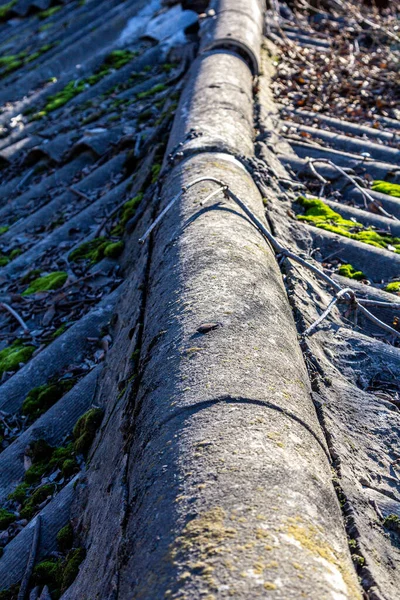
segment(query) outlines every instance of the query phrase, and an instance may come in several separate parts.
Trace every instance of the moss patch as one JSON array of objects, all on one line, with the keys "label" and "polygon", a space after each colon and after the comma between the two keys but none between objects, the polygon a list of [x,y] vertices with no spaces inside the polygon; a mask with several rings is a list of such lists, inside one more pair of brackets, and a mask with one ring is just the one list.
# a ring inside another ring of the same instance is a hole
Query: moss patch
[{"label": "moss patch", "polygon": [[390,283],[385,287],[385,291],[396,294],[400,293],[400,281],[395,281]]},{"label": "moss patch", "polygon": [[73,430],[74,444],[74,450],[78,453],[86,455],[88,452],[103,418],[103,411],[98,408],[93,408],[86,412],[77,422]]},{"label": "moss patch", "polygon": [[122,242],[113,242],[104,237],[100,237],[84,243],[71,252],[68,259],[73,262],[81,260],[90,260],[91,264],[95,264],[105,257],[110,257],[115,258],[121,254],[124,246]]},{"label": "moss patch", "polygon": [[124,248],[124,243],[123,241],[120,241],[116,242],[112,242],[108,243],[104,250],[104,253],[105,257],[112,258],[118,258],[121,254]]},{"label": "moss patch", "polygon": [[14,514],[2,508],[0,508],[0,530],[5,530],[10,524],[14,522],[16,518]]},{"label": "moss patch", "polygon": [[11,18],[12,14],[12,10],[15,5],[16,5],[17,1],[18,0],[12,0],[6,4],[3,4],[0,8],[0,22],[8,19]]},{"label": "moss patch", "polygon": [[57,271],[44,276],[39,278],[31,282],[29,286],[22,294],[22,296],[27,296],[39,292],[43,292],[58,289],[63,286],[66,281],[68,277],[68,273],[61,271]]},{"label": "moss patch", "polygon": [[299,197],[297,201],[302,205],[305,210],[305,214],[296,216],[298,220],[308,222],[317,227],[348,238],[380,248],[387,249],[389,245],[394,247],[396,253],[400,253],[400,238],[393,237],[390,234],[378,233],[374,229],[365,227],[360,223],[345,219],[338,213],[333,210],[321,200],[316,198],[311,198]]},{"label": "moss patch", "polygon": [[395,197],[400,197],[400,184],[395,184],[381,180],[377,180],[373,182],[371,189],[375,191]]},{"label": "moss patch", "polygon": [[13,492],[8,495],[8,500],[15,501],[21,503],[26,499],[28,488],[29,490],[29,484],[25,483],[20,483],[17,487]]},{"label": "moss patch", "polygon": [[143,198],[143,193],[139,193],[133,198],[125,203],[121,210],[121,215],[118,224],[112,229],[111,234],[117,236],[122,236],[126,225],[135,213],[138,206]]},{"label": "moss patch", "polygon": [[166,88],[167,87],[163,84],[157,84],[150,89],[146,91],[138,93],[137,96],[138,99],[145,99],[152,96],[157,94],[165,90]]},{"label": "moss patch", "polygon": [[385,528],[395,532],[395,533],[400,534],[400,517],[395,514],[390,514],[384,519],[383,524]]},{"label": "moss patch", "polygon": [[78,548],[70,551],[65,559],[61,559],[49,558],[43,561],[36,566],[33,572],[33,585],[47,585],[53,598],[59,598],[62,593],[73,583],[79,571],[79,566],[85,557],[86,553],[83,548]]},{"label": "moss patch", "polygon": [[79,80],[72,80],[61,90],[48,98],[44,109],[34,115],[33,119],[37,120],[45,116],[49,113],[63,106],[86,89],[96,84],[113,71],[119,69],[131,61],[133,57],[137,55],[137,52],[133,52],[126,50],[117,50],[112,52],[107,56],[102,65],[98,68],[94,74],[86,78]]},{"label": "moss patch", "polygon": [[341,265],[338,271],[339,275],[349,278],[349,279],[362,280],[366,279],[366,277],[364,273],[363,272],[356,269],[350,264],[344,264],[342,265]]},{"label": "moss patch", "polygon": [[56,44],[54,41],[53,43],[47,44],[43,46],[36,51],[30,53],[26,51],[23,51],[17,54],[0,57],[0,78],[5,76],[21,67],[26,65],[32,62],[53,48]]},{"label": "moss patch", "polygon": [[25,399],[22,406],[22,414],[36,419],[45,412],[52,406],[65,394],[72,389],[75,383],[74,378],[44,385],[33,388],[28,394]]},{"label": "moss patch", "polygon": [[19,367],[20,363],[27,363],[35,350],[35,346],[24,346],[22,340],[16,340],[8,347],[0,351],[0,377],[4,372],[11,371],[16,371]]},{"label": "moss patch", "polygon": [[67,557],[66,562],[64,566],[62,580],[61,585],[62,591],[65,591],[73,582],[78,574],[80,565],[84,559],[86,554],[85,550],[82,547],[77,549],[71,550]]},{"label": "moss patch", "polygon": [[69,523],[59,531],[57,535],[57,540],[58,548],[62,551],[67,551],[72,548],[73,542],[73,537],[74,537],[72,525]]},{"label": "moss patch", "polygon": [[45,484],[37,489],[24,504],[20,512],[21,517],[30,520],[34,515],[37,511],[40,504],[50,496],[52,496],[56,488],[55,484]]},{"label": "moss patch", "polygon": [[155,163],[151,168],[152,177],[151,179],[151,183],[155,183],[157,181],[159,174],[161,170],[161,164],[159,163]]},{"label": "moss patch", "polygon": [[60,6],[55,6],[45,10],[44,10],[38,13],[38,15],[37,15],[40,20],[43,20],[48,18],[52,16],[61,10],[62,7]]}]

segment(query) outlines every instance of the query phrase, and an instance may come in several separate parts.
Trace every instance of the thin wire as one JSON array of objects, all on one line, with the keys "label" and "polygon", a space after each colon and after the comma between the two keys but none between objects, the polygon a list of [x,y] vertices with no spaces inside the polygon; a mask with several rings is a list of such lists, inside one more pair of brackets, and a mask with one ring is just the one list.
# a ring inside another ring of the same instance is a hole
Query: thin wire
[{"label": "thin wire", "polygon": [[[313,325],[312,329],[318,325],[330,312],[339,299],[343,298],[346,302],[351,302],[362,314],[376,325],[393,335],[400,338],[400,332],[386,324],[376,317],[361,304],[363,300],[358,300],[355,295],[355,291],[350,288],[343,288],[321,270],[290,251],[280,244],[276,239],[264,225],[245,204],[230,188],[227,184],[220,180],[212,177],[204,177],[194,180],[182,188],[180,192],[171,200],[138,242],[143,243],[169,210],[181,196],[185,192],[196,184],[206,181],[214,182],[220,186],[219,189],[209,194],[203,203],[216,195],[221,191],[224,191],[225,195],[233,200],[246,214],[271,245],[277,256],[281,255],[298,263],[312,272],[318,277],[330,285],[336,292],[336,296],[332,301],[326,310]],[[321,160],[316,162],[323,162],[334,165],[329,161],[322,159]],[[391,303],[384,303],[389,305],[392,307]],[[346,176],[348,175],[343,171]]]}]

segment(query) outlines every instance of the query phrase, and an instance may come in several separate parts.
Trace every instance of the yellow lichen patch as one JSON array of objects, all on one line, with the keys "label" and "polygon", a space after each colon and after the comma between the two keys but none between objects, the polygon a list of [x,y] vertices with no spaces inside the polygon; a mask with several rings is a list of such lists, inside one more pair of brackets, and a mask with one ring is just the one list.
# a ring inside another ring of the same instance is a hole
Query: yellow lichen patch
[{"label": "yellow lichen patch", "polygon": [[278,433],[274,432],[268,432],[267,435],[267,437],[275,442],[277,446],[283,448],[284,446],[284,444],[281,440],[280,442],[280,437]]},{"label": "yellow lichen patch", "polygon": [[206,558],[219,553],[223,550],[223,543],[228,539],[233,538],[236,534],[236,530],[230,527],[225,526],[226,513],[221,507],[216,507],[200,515],[188,523],[183,530],[182,535],[177,538],[176,542],[176,546],[172,553],[175,558],[180,551],[196,553],[202,558]]},{"label": "yellow lichen patch", "polygon": [[355,600],[361,600],[361,593],[356,581],[356,577],[350,566],[346,564],[346,559],[344,555],[342,556],[324,541],[324,532],[322,528],[310,523],[306,523],[299,517],[287,519],[287,525],[283,530],[304,548],[317,557],[326,561],[336,568],[349,592],[349,596]]},{"label": "yellow lichen patch", "polygon": [[263,563],[259,562],[258,562],[253,565],[253,569],[255,574],[260,575],[263,573],[265,566]]},{"label": "yellow lichen patch", "polygon": [[268,537],[269,537],[269,533],[265,529],[259,528],[257,528],[255,533],[256,533],[257,540],[258,539],[262,539]]},{"label": "yellow lichen patch", "polygon": [[264,588],[267,590],[275,590],[277,588],[276,584],[275,584],[271,582],[265,582],[264,584]]}]

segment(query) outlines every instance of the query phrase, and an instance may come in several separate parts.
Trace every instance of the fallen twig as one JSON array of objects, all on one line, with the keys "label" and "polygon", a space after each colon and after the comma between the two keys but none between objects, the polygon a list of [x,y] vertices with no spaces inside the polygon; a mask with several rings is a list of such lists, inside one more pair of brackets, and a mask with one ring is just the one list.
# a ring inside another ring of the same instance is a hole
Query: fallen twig
[{"label": "fallen twig", "polygon": [[92,201],[86,194],[75,188],[71,186],[67,189],[72,192],[79,197],[83,198],[84,199],[88,202],[91,203]]},{"label": "fallen twig", "polygon": [[303,332],[302,336],[306,337],[310,335],[314,329],[316,329],[319,324],[328,316],[340,298],[346,294],[350,294],[354,303],[355,297],[353,290],[350,288],[345,288],[340,290],[332,300],[324,312],[316,319],[312,325],[311,325]]},{"label": "fallen twig", "polygon": [[41,523],[41,518],[39,514],[36,518],[36,522],[33,537],[30,554],[28,560],[25,572],[23,577],[18,595],[17,600],[25,600],[28,588],[29,583],[32,573],[36,558],[39,542]]},{"label": "fallen twig", "polygon": [[30,331],[27,325],[20,315],[10,306],[4,302],[0,302],[0,308],[1,308],[8,311],[22,327],[25,333],[29,333]]},{"label": "fallen twig", "polygon": [[395,220],[399,220],[394,216],[384,210],[370,194],[356,182],[355,178],[351,176],[343,169],[331,161],[327,159],[318,159],[308,158],[307,162],[313,174],[321,181],[325,184],[329,182],[319,174],[316,172],[314,165],[316,163],[326,164],[332,167],[342,174],[346,178],[360,191],[364,198],[370,201],[376,208],[381,214],[388,218]]}]

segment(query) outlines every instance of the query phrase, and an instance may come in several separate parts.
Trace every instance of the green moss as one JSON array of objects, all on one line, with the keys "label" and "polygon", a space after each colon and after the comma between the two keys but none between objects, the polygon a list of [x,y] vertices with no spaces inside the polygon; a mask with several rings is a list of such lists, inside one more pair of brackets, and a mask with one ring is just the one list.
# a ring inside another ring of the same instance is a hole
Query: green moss
[{"label": "green moss", "polygon": [[35,279],[41,274],[41,270],[39,269],[35,269],[30,271],[23,276],[22,276],[20,280],[21,284],[25,284],[29,283]]},{"label": "green moss", "polygon": [[48,30],[54,26],[54,23],[46,23],[39,27],[39,32],[47,31]]},{"label": "green moss", "polygon": [[161,92],[165,90],[166,86],[163,84],[157,84],[150,89],[146,91],[138,93],[137,96],[138,99],[145,99]]},{"label": "green moss", "polygon": [[316,198],[311,198],[299,197],[298,202],[304,207],[306,211],[304,215],[298,215],[297,220],[306,221],[317,227],[351,239],[377,247],[387,249],[389,245],[394,247],[396,253],[400,253],[400,238],[393,237],[389,234],[379,233],[371,228],[366,228],[362,224],[345,219],[338,213],[333,210],[321,200]]},{"label": "green moss", "polygon": [[38,13],[38,15],[37,15],[40,20],[44,20],[52,16],[61,10],[62,7],[60,6],[55,6],[45,10],[44,10]]},{"label": "green moss", "polygon": [[103,416],[103,411],[98,408],[93,408],[84,414],[77,422],[73,430],[74,444],[74,448],[77,453],[86,455],[88,452],[96,434],[97,430],[101,423]]},{"label": "green moss", "polygon": [[62,335],[65,331],[67,326],[66,327],[66,323],[64,323],[52,334],[52,338],[55,339]]},{"label": "green moss", "polygon": [[18,485],[13,492],[8,495],[7,499],[13,501],[15,501],[21,503],[26,499],[27,492],[29,488],[29,484],[24,482]]},{"label": "green moss", "polygon": [[0,235],[4,234],[5,233],[9,230],[9,226],[1,226],[0,229]]},{"label": "green moss", "polygon": [[161,164],[159,163],[155,163],[157,164],[152,165],[151,170],[152,175],[151,182],[154,183],[157,181],[159,174],[161,170]]},{"label": "green moss", "polygon": [[164,63],[166,64],[162,65],[162,70],[167,73],[169,73],[173,68],[177,66],[175,63]]},{"label": "green moss", "polygon": [[143,198],[143,193],[139,193],[133,198],[125,203],[121,210],[121,215],[119,219],[118,225],[114,227],[111,233],[116,236],[122,236],[126,225],[135,213],[138,206]]},{"label": "green moss", "polygon": [[44,109],[35,115],[36,120],[45,116],[50,112],[62,107],[75,97],[84,91],[88,87],[95,85],[115,69],[118,70],[130,61],[137,53],[124,50],[116,50],[107,56],[103,63],[94,74],[84,79],[71,81],[61,90],[56,94],[48,98]]},{"label": "green moss", "polygon": [[37,439],[30,444],[30,454],[34,463],[39,462],[45,460],[49,460],[51,457],[53,452],[53,448],[43,439]]},{"label": "green moss", "polygon": [[108,55],[104,62],[105,65],[109,65],[112,68],[118,70],[130,62],[134,57],[138,55],[138,52],[136,51],[133,52],[128,50],[115,50]]},{"label": "green moss", "polygon": [[76,382],[72,378],[54,383],[47,384],[34,388],[29,392],[24,401],[22,407],[22,414],[34,418],[38,417],[45,412],[52,406],[66,393],[71,389]]},{"label": "green moss", "polygon": [[346,277],[350,279],[361,280],[366,279],[366,278],[365,274],[361,271],[357,270],[350,264],[342,264],[339,269],[338,273],[342,276]]},{"label": "green moss", "polygon": [[96,238],[88,242],[85,242],[69,254],[69,260],[74,262],[81,260],[89,260],[93,264],[98,262],[105,257],[110,257],[115,258],[120,255],[123,249],[124,245],[122,241],[115,242],[108,240],[104,237]]},{"label": "green moss", "polygon": [[3,4],[0,8],[0,21],[3,21],[8,19],[12,16],[11,15],[12,8],[16,5],[17,1],[18,0],[12,0],[6,4]]},{"label": "green moss", "polygon": [[122,252],[124,248],[124,242],[122,241],[117,241],[119,242],[109,243],[105,248],[104,253],[105,257],[112,258],[116,258],[121,255]]},{"label": "green moss", "polygon": [[390,514],[384,519],[383,524],[385,528],[395,532],[395,533],[400,534],[400,518],[398,515],[394,514]]},{"label": "green moss", "polygon": [[365,562],[365,559],[361,556],[357,554],[352,554],[351,558],[352,558],[353,563],[357,566],[363,566]]},{"label": "green moss", "polygon": [[24,346],[21,340],[16,340],[8,347],[0,351],[0,377],[4,372],[11,371],[16,371],[19,367],[20,363],[27,363],[35,350],[35,346]]},{"label": "green moss", "polygon": [[143,123],[149,121],[150,118],[153,117],[153,113],[152,110],[149,109],[144,111],[139,114],[137,119],[138,123]]},{"label": "green moss", "polygon": [[385,291],[396,294],[400,293],[400,281],[395,281],[390,283],[385,287]]},{"label": "green moss", "polygon": [[38,440],[37,445],[32,444],[32,456],[33,464],[25,473],[25,483],[32,485],[39,483],[46,474],[57,469],[61,470],[64,477],[68,477],[78,470],[79,467],[76,461],[75,456],[74,448],[72,443],[56,448],[51,447],[43,440]]},{"label": "green moss", "polygon": [[63,463],[61,467],[61,470],[63,477],[67,478],[74,474],[79,468],[79,467],[75,459],[68,459],[63,462]]},{"label": "green moss", "polygon": [[[62,578],[62,560],[50,559],[46,559],[35,566],[32,579],[35,586],[37,585],[41,586],[46,585],[49,587],[51,593],[58,597],[59,595],[59,590]],[[54,594],[55,590],[57,594]]]},{"label": "green moss", "polygon": [[86,259],[91,261],[91,263],[96,263],[104,257],[104,250],[107,244],[107,240],[104,236],[99,238],[95,238],[89,242],[85,242],[71,252],[69,256],[69,260],[74,262],[80,260]]},{"label": "green moss", "polygon": [[400,184],[395,184],[381,180],[377,180],[373,182],[371,189],[375,191],[395,197],[400,197]]},{"label": "green moss", "polygon": [[29,54],[25,51],[18,53],[18,54],[0,57],[0,77],[3,77],[8,74],[18,69],[23,66],[28,64],[32,62],[47,52],[54,47],[58,43],[54,42],[53,43],[47,44],[43,46],[36,51]]},{"label": "green moss", "polygon": [[22,294],[22,296],[27,296],[39,292],[44,291],[48,291],[58,289],[63,286],[66,281],[68,277],[68,273],[61,271],[56,271],[32,281],[29,286]]},{"label": "green moss", "polygon": [[9,255],[9,259],[12,260],[17,257],[21,254],[22,254],[22,250],[20,248],[16,248],[11,251]]},{"label": "green moss", "polygon": [[39,483],[45,474],[48,467],[48,463],[40,463],[31,466],[26,470],[24,478],[25,478],[25,483],[31,485]]},{"label": "green moss", "polygon": [[65,566],[64,566],[62,579],[61,586],[63,592],[70,587],[76,578],[78,574],[80,565],[84,559],[86,555],[86,551],[82,548],[78,548],[70,551],[67,557]]},{"label": "green moss", "polygon": [[2,508],[0,508],[0,530],[5,530],[12,523],[16,520],[16,516],[12,513]]},{"label": "green moss", "polygon": [[38,506],[54,493],[56,488],[55,484],[45,484],[39,488],[24,502],[23,507],[20,512],[21,517],[30,520],[38,510]]},{"label": "green moss", "polygon": [[59,531],[57,535],[57,542],[59,550],[64,552],[70,550],[73,544],[73,539],[74,537],[72,525],[69,523]]},{"label": "green moss", "polygon": [[11,252],[5,254],[0,251],[0,266],[4,266],[8,264],[10,261],[14,259],[22,253],[22,249],[18,248],[14,248]]},{"label": "green moss", "polygon": [[6,590],[1,590],[0,593],[0,600],[16,600],[18,596],[19,590],[20,585],[12,585],[11,587]]}]

